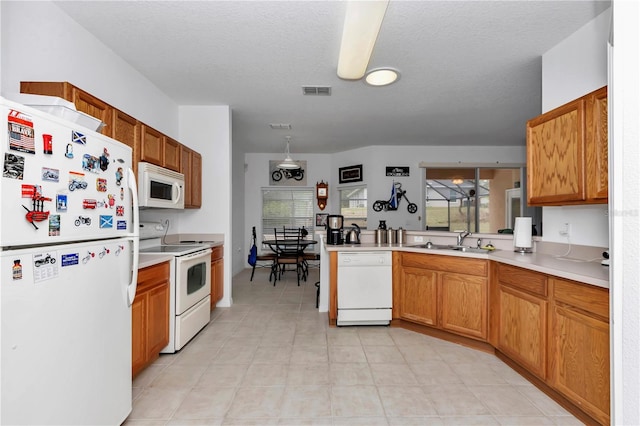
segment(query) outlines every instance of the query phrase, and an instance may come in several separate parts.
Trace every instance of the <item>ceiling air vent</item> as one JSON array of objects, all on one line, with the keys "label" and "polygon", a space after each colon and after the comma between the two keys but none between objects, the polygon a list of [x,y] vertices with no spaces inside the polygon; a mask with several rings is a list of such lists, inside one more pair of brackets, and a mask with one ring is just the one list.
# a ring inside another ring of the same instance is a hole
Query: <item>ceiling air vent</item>
[{"label": "ceiling air vent", "polygon": [[292,128],[291,124],[279,123],[271,123],[268,125],[272,128],[270,129],[279,130],[288,130],[292,129]]},{"label": "ceiling air vent", "polygon": [[331,94],[331,87],[329,86],[304,86],[302,87],[303,91],[303,95],[317,95],[330,96]]}]

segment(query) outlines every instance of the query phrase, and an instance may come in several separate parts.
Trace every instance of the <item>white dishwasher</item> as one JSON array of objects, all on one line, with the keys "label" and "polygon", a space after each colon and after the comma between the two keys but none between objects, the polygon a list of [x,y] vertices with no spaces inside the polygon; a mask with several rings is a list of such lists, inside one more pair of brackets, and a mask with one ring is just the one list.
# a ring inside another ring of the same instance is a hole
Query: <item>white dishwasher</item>
[{"label": "white dishwasher", "polygon": [[392,315],[392,256],[390,251],[372,251],[368,252],[338,252],[337,302],[338,310],[337,326],[352,325],[389,325]]}]

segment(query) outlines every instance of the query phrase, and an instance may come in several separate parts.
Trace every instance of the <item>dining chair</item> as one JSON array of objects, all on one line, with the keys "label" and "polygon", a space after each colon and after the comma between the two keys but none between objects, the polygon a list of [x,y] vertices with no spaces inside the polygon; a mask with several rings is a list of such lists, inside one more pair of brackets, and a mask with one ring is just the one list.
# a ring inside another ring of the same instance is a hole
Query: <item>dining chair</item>
[{"label": "dining chair", "polygon": [[[271,277],[275,274],[274,266],[275,264],[276,254],[272,252],[270,253],[257,253],[255,260],[251,265],[252,269],[250,280],[251,282],[253,279],[257,262],[270,262],[269,266],[265,265],[260,266],[262,267],[266,266],[272,269],[270,274],[269,281],[271,281]],[[252,244],[256,246],[256,230],[254,225],[252,228]]]},{"label": "dining chair", "polygon": [[284,228],[280,230],[274,227],[276,261],[275,259],[276,269],[276,273],[274,277],[274,287],[278,278],[279,279],[285,271],[287,265],[295,265],[296,269],[298,285],[299,287],[301,275],[306,277],[303,267],[304,260],[302,256],[301,231],[298,229],[290,229]]}]

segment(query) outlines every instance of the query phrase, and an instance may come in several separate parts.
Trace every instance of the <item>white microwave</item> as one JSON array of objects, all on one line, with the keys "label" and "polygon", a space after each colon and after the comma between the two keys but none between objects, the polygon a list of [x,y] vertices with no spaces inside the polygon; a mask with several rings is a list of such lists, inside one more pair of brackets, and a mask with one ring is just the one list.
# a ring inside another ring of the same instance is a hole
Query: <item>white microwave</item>
[{"label": "white microwave", "polygon": [[138,186],[139,206],[143,208],[159,208],[184,209],[184,195],[185,183],[183,174],[145,162],[138,162]]}]

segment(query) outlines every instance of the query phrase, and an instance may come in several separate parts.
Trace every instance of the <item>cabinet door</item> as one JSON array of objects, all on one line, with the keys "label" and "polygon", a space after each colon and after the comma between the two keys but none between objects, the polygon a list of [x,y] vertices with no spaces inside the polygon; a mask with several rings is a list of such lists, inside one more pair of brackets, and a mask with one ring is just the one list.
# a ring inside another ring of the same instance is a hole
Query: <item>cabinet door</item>
[{"label": "cabinet door", "polygon": [[164,135],[156,130],[146,125],[142,124],[141,129],[141,148],[140,157],[142,161],[151,163],[161,167],[163,166],[163,159]]},{"label": "cabinet door", "polygon": [[132,148],[132,160],[133,170],[137,177],[137,165],[139,158],[140,123],[136,119],[118,110],[114,110],[113,114],[112,131],[112,135],[111,137],[127,145]]},{"label": "cabinet door", "polygon": [[552,315],[553,338],[551,344],[551,384],[585,411],[603,424],[609,424],[610,412],[610,386],[609,323],[594,317],[588,316],[577,310],[556,305]]},{"label": "cabinet door", "polygon": [[215,263],[212,269],[212,273],[215,277],[216,289],[216,302],[222,299],[224,295],[224,263],[222,259],[218,259]]},{"label": "cabinet door", "polygon": [[202,157],[198,152],[192,151],[192,169],[190,182],[191,186],[191,207],[200,208],[202,203]]},{"label": "cabinet door", "polygon": [[185,191],[184,204],[185,208],[191,207],[192,203],[191,195],[192,189],[191,177],[192,171],[192,150],[184,145],[181,145],[181,166],[180,171],[185,177]]},{"label": "cabinet door", "polygon": [[112,130],[109,124],[112,123],[112,114],[113,110],[111,106],[76,87],[72,87],[72,92],[73,102],[75,105],[77,110],[99,119],[107,125],[101,130],[101,133],[111,137],[112,135]]},{"label": "cabinet door", "polygon": [[545,380],[546,374],[547,326],[547,301],[542,299],[506,286],[499,285],[499,318],[498,349],[539,377]]},{"label": "cabinet door", "polygon": [[587,131],[586,160],[587,192],[587,197],[590,202],[597,203],[608,203],[608,113],[607,106],[608,102],[607,93],[607,87],[603,87],[589,96],[587,102],[587,111],[586,115],[587,123],[586,127]]},{"label": "cabinet door", "polygon": [[147,336],[146,332],[147,328],[147,323],[146,319],[147,315],[147,294],[138,294],[135,299],[131,307],[132,323],[132,377],[138,374],[146,364],[147,358]]},{"label": "cabinet door", "polygon": [[488,291],[487,278],[449,273],[444,273],[441,277],[441,288],[442,302],[441,306],[442,318],[442,328],[455,333],[485,340],[487,339]]},{"label": "cabinet door", "polygon": [[169,283],[167,282],[154,288],[148,292],[148,326],[147,341],[149,357],[153,358],[169,343]]},{"label": "cabinet door", "polygon": [[432,326],[437,326],[437,292],[438,272],[418,268],[406,267],[402,270],[401,282],[400,301],[399,305],[400,313],[400,318],[411,321]]},{"label": "cabinet door", "polygon": [[173,139],[165,136],[164,141],[164,146],[163,167],[179,172],[181,167],[181,144]]},{"label": "cabinet door", "polygon": [[585,200],[584,154],[585,122],[585,99],[581,98],[531,120],[527,124],[527,153],[528,205],[550,205]]}]

